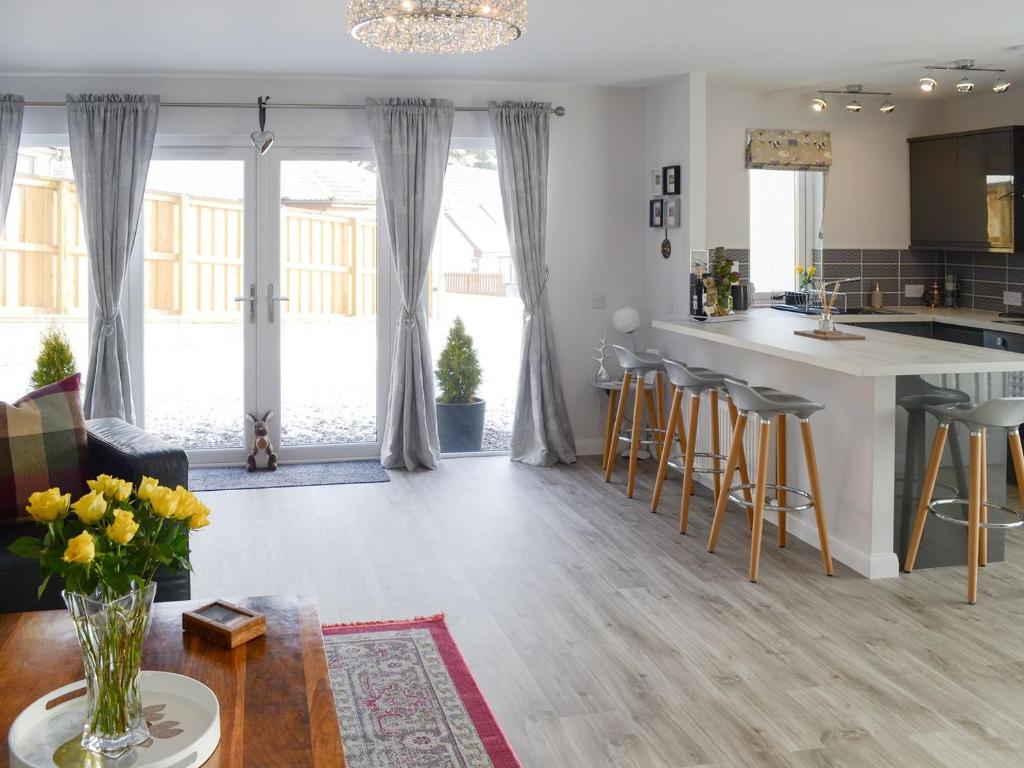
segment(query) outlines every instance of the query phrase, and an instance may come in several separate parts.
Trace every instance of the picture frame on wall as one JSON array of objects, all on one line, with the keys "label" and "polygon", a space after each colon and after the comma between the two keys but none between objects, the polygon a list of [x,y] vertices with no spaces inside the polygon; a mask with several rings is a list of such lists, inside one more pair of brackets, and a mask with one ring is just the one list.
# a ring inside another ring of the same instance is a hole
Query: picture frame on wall
[{"label": "picture frame on wall", "polygon": [[662,173],[662,195],[679,195],[681,188],[681,165],[664,166]]},{"label": "picture frame on wall", "polygon": [[663,200],[659,199],[654,199],[650,201],[649,218],[649,226],[652,228],[662,228],[664,225],[664,207]]},{"label": "picture frame on wall", "polygon": [[656,169],[651,172],[651,195],[658,196],[662,194],[663,186],[663,169]]},{"label": "picture frame on wall", "polygon": [[663,216],[664,226],[668,228],[677,228],[681,227],[681,199],[678,197],[669,197],[663,199]]}]

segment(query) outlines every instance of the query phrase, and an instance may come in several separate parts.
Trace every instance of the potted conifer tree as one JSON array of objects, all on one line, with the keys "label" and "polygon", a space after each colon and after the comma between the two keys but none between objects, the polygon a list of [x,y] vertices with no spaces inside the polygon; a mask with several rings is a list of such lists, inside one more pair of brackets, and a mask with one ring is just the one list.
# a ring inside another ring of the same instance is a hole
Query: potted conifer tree
[{"label": "potted conifer tree", "polygon": [[77,366],[68,337],[62,329],[56,326],[51,326],[43,334],[41,338],[41,349],[36,361],[36,367],[30,378],[30,384],[33,389],[38,389],[55,382],[60,381],[73,375],[78,371]]},{"label": "potted conifer tree", "polygon": [[436,373],[439,392],[436,409],[441,452],[446,453],[475,452],[482,449],[485,408],[485,401],[475,396],[481,380],[481,370],[472,339],[467,333],[462,318],[456,317],[449,333],[447,341],[439,357]]}]

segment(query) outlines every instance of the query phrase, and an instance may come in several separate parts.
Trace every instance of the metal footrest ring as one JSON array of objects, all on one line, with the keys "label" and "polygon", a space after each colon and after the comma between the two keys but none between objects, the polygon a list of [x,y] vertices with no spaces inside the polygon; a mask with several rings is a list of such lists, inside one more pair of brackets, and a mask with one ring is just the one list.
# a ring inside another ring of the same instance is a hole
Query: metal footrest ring
[{"label": "metal footrest ring", "polygon": [[[1016,519],[1010,522],[1001,523],[997,522],[980,522],[978,527],[987,529],[1006,530],[1017,528],[1024,526],[1024,513],[1020,512],[999,504],[983,502],[983,506],[989,510],[996,510]],[[943,499],[932,501],[928,506],[928,511],[937,518],[946,522],[966,527],[970,524],[967,519],[954,517],[944,514],[936,509],[936,507],[957,505],[966,507],[970,502],[965,499],[953,498],[955,499]]]},{"label": "metal footrest ring", "polygon": [[[707,474],[712,475],[725,473],[725,463],[728,459],[728,455],[709,452],[699,452],[695,451],[693,454],[694,458],[694,466],[692,470],[694,474]],[[680,472],[685,472],[685,453],[679,453],[670,456],[667,462],[668,466]],[[720,466],[716,469],[713,464],[710,466],[698,466],[697,462],[698,458],[704,461],[712,462],[717,459],[721,462]]]},{"label": "metal footrest ring", "polygon": [[[662,446],[663,440],[654,437],[654,432],[660,431],[649,427],[641,428],[641,437],[638,444],[649,447],[652,446]],[[628,429],[624,429],[619,433],[617,438],[620,443],[625,443],[630,444],[632,441],[632,428]]]},{"label": "metal footrest ring", "polygon": [[[766,483],[766,508],[770,508],[784,512],[797,512],[809,509],[814,506],[812,497],[806,490],[776,483]],[[754,508],[754,501],[747,502],[740,494],[743,490],[749,490],[754,493],[757,484],[750,483],[734,486],[728,489],[729,499],[746,508]],[[780,490],[807,500],[807,504],[782,506],[775,503]],[[774,496],[769,499],[768,495],[774,491]]]}]

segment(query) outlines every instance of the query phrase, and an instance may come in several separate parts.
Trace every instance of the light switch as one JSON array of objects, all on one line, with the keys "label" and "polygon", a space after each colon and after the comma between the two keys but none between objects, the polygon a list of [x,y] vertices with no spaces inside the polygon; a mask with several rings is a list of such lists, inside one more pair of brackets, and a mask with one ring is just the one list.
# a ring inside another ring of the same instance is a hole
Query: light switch
[{"label": "light switch", "polygon": [[1003,293],[1004,305],[1018,307],[1022,306],[1022,292],[1006,291]]},{"label": "light switch", "polygon": [[923,284],[909,284],[905,286],[905,298],[923,298],[925,288]]}]

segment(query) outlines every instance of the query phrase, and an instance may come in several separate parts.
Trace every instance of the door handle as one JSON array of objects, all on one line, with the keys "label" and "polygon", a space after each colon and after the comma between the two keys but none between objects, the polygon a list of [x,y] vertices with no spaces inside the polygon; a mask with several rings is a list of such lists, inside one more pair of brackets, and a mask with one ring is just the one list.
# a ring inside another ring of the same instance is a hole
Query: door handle
[{"label": "door handle", "polygon": [[268,321],[272,323],[275,322],[275,304],[279,302],[286,302],[290,301],[289,297],[276,295],[274,294],[274,284],[268,284],[268,291],[267,299],[268,305]]},{"label": "door handle", "polygon": [[235,302],[249,302],[249,322],[253,325],[256,321],[256,311],[257,291],[256,284],[254,283],[250,285],[249,296],[236,296],[234,299]]}]

